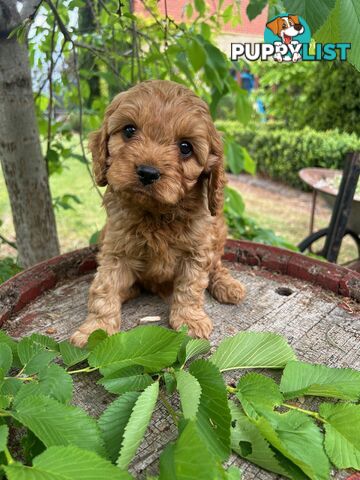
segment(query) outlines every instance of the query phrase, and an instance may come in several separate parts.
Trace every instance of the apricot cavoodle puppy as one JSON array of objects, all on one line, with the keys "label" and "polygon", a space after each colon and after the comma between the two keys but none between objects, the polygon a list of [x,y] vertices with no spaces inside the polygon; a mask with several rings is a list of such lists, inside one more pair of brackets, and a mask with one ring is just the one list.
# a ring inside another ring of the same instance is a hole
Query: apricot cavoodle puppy
[{"label": "apricot cavoodle puppy", "polygon": [[140,84],[116,96],[106,111],[102,128],[91,135],[90,141],[95,179],[99,186],[107,186],[104,201],[107,214],[107,221],[102,237],[96,276],[90,288],[87,319],[72,336],[71,341],[80,347],[85,344],[92,331],[101,328],[112,334],[119,331],[121,304],[137,295],[139,286],[164,297],[171,294],[170,325],[175,329],[187,324],[191,335],[198,337],[209,337],[213,324],[204,310],[204,292],[206,287],[219,302],[237,304],[243,299],[245,291],[243,285],[231,277],[229,271],[220,263],[227,233],[223,213],[223,189],[226,182],[224,171],[222,142],[210,116],[208,106],[190,90],[181,85],[167,81],[149,81]]}]

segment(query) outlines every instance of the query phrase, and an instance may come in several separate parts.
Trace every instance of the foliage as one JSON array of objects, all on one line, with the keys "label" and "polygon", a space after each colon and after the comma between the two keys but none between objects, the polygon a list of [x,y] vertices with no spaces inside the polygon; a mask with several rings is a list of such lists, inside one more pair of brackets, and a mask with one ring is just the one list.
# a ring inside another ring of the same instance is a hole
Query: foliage
[{"label": "foliage", "polygon": [[288,128],[295,130],[309,126],[316,130],[338,129],[349,133],[355,132],[360,135],[359,117],[360,113],[360,74],[350,63],[337,61],[338,62],[302,62],[295,64],[283,64],[280,69],[276,63],[266,62],[254,64],[252,68],[260,78],[260,87],[255,94],[260,97],[265,104],[267,116],[282,123]]},{"label": "foliage", "polygon": [[245,128],[237,122],[228,122],[220,121],[220,126],[234,136],[240,145],[244,145],[250,153],[256,163],[258,171],[274,179],[280,180],[298,188],[306,188],[298,176],[298,170],[307,167],[321,167],[342,169],[345,156],[348,152],[360,149],[360,141],[353,133],[352,135],[341,133],[336,130],[324,132],[318,132],[309,128],[290,132],[277,124],[273,125],[271,123],[253,128]]},{"label": "foliage", "polygon": [[11,257],[6,257],[0,260],[0,284],[4,282],[8,279],[16,274],[21,271],[21,269],[15,260]]},{"label": "foliage", "polygon": [[296,246],[287,241],[283,238],[275,234],[273,230],[264,228],[258,225],[253,219],[246,215],[245,210],[245,206],[241,196],[238,191],[226,185],[225,192],[225,199],[224,214],[227,221],[229,232],[232,237],[238,239],[244,239],[270,245],[286,248],[292,250],[297,250]]},{"label": "foliage", "polygon": [[[122,332],[109,337],[102,331],[93,332],[86,349],[79,349],[66,342],[58,343],[46,336],[35,334],[16,342],[2,332],[0,338],[0,417],[0,446],[2,466],[9,480],[63,478],[69,479],[98,478],[131,479],[127,469],[143,439],[157,402],[162,402],[178,429],[178,438],[166,447],[160,457],[159,479],[240,479],[240,471],[234,467],[226,471],[222,465],[229,457],[231,449],[240,456],[266,469],[291,478],[322,480],[329,479],[330,462],[341,468],[360,468],[360,446],[358,436],[360,425],[360,406],[356,403],[360,397],[360,374],[356,370],[331,368],[297,361],[293,351],[284,338],[273,333],[243,332],[222,341],[217,350],[205,359],[192,359],[209,351],[209,342],[190,338],[183,332],[177,332],[154,326],[142,326],[128,332]],[[98,383],[119,396],[110,403],[97,421],[79,407],[72,405],[73,375],[87,374],[98,370],[102,377]],[[285,368],[279,385],[270,377],[254,372],[241,376],[236,387],[227,385],[221,373],[228,370],[271,368],[280,369]],[[322,402],[317,411],[300,408],[294,400],[304,394],[348,401],[334,403]],[[182,403],[178,410],[172,404],[172,392],[177,389]],[[86,360],[89,365],[76,369],[73,365]],[[113,391],[116,380],[124,387],[119,391]],[[146,382],[134,381],[134,376],[146,378]],[[18,434],[9,437],[9,428]]]}]

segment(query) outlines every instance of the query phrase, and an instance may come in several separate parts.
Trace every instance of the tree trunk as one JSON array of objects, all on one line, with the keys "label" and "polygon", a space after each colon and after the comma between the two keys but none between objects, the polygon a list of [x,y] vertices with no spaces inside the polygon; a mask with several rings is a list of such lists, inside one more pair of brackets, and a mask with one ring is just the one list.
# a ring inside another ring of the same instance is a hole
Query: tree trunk
[{"label": "tree trunk", "polygon": [[46,166],[41,150],[34,105],[30,70],[26,45],[20,45],[16,38],[6,39],[7,33],[19,22],[20,18],[15,7],[17,1],[9,0],[0,0],[0,160],[10,200],[16,235],[20,266],[27,267],[45,259],[59,254],[59,247]]}]

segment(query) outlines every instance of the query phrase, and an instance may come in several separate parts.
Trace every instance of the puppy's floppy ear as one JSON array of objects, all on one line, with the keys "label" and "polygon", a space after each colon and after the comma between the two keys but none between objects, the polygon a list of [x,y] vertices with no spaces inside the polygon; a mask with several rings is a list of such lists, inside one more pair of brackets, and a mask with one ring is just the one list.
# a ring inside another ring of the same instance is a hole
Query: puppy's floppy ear
[{"label": "puppy's floppy ear", "polygon": [[275,35],[279,35],[281,28],[280,22],[282,22],[281,18],[279,17],[277,18],[276,18],[272,21],[267,23],[266,25]]},{"label": "puppy's floppy ear", "polygon": [[102,128],[90,134],[89,141],[89,147],[91,151],[93,160],[93,171],[96,183],[100,186],[104,186],[107,185],[107,180],[106,176],[108,165],[109,152],[108,149],[109,134],[108,125],[109,117],[116,111],[119,106],[124,91],[116,96],[107,108],[105,112]]},{"label": "puppy's floppy ear", "polygon": [[93,171],[96,183],[100,186],[104,186],[107,185],[107,181],[106,174],[107,166],[106,162],[109,154],[107,145],[108,139],[106,124],[106,120],[105,119],[104,124],[100,130],[91,133],[89,139],[89,147],[91,151],[92,155],[93,163]]},{"label": "puppy's floppy ear", "polygon": [[300,24],[299,19],[300,18],[296,15],[289,15],[289,19],[290,17],[291,21],[292,19],[295,25]]},{"label": "puppy's floppy ear", "polygon": [[226,183],[226,180],[224,168],[224,162],[222,141],[220,136],[214,126],[211,141],[212,143],[208,163],[209,161],[209,173],[210,173],[208,181],[208,204],[211,215],[215,216],[222,213],[224,201],[224,187]]}]

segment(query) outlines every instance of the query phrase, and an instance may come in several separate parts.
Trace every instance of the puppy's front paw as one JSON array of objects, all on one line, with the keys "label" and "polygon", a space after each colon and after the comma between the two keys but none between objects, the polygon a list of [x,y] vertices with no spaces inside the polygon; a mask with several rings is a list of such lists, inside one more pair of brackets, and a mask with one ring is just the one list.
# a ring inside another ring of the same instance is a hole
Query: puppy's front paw
[{"label": "puppy's front paw", "polygon": [[213,324],[210,318],[203,311],[183,312],[185,313],[177,312],[176,314],[172,314],[170,318],[170,324],[173,329],[179,330],[181,326],[186,325],[188,326],[188,334],[193,337],[202,338],[209,338],[210,335],[213,329]]},{"label": "puppy's front paw", "polygon": [[74,344],[75,346],[82,347],[86,345],[88,338],[93,331],[100,329],[104,330],[110,335],[118,332],[119,328],[119,322],[116,318],[112,321],[108,320],[104,320],[98,319],[94,314],[90,314],[85,322],[81,325],[79,329],[74,332],[70,338],[70,342]]}]

